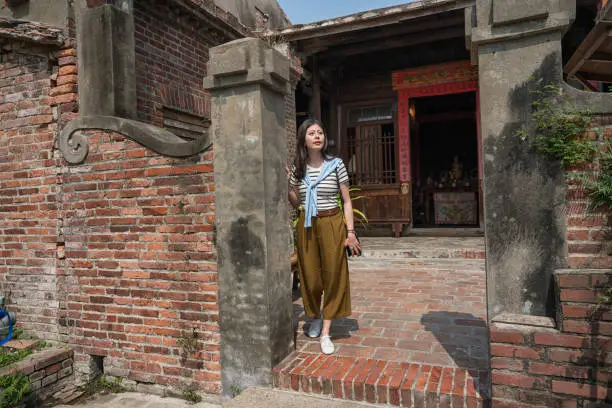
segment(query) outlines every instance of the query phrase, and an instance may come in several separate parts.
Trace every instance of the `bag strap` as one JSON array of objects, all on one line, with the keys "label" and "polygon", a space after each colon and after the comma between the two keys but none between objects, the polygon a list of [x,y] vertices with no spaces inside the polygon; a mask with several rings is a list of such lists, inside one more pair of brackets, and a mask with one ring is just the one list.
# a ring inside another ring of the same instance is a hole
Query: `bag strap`
[{"label": "bag strap", "polygon": [[0,319],[2,319],[7,316],[9,325],[8,328],[8,333],[6,337],[0,341],[0,346],[2,346],[8,342],[12,338],[13,330],[13,323],[10,316],[10,312],[0,309]]}]

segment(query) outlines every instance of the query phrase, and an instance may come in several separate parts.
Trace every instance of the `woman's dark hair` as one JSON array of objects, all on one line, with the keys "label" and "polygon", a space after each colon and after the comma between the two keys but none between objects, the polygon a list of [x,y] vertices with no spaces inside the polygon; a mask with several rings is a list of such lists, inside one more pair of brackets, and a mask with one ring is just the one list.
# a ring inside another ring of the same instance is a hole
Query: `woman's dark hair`
[{"label": "woman's dark hair", "polygon": [[313,119],[306,119],[300,126],[297,132],[297,139],[295,159],[294,166],[295,164],[295,176],[297,180],[302,180],[306,173],[306,163],[308,156],[308,151],[306,147],[306,135],[308,128],[314,125],[319,125],[323,131],[325,137],[322,152],[323,158],[327,160],[331,158],[327,151],[328,149],[328,135],[323,125],[319,120]]}]

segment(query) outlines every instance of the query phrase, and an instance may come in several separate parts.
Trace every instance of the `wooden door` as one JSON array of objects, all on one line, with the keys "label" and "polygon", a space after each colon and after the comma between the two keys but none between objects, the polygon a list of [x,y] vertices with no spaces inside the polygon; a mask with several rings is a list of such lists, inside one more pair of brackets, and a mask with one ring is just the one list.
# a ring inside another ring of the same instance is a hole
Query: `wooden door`
[{"label": "wooden door", "polygon": [[397,236],[401,231],[401,224],[410,224],[411,204],[411,196],[409,191],[401,191],[399,179],[397,139],[394,122],[380,122],[348,126],[347,131],[347,165],[351,180],[351,185],[360,189],[354,195],[361,195],[366,198],[355,201],[354,206],[365,213],[370,224],[391,224]]}]

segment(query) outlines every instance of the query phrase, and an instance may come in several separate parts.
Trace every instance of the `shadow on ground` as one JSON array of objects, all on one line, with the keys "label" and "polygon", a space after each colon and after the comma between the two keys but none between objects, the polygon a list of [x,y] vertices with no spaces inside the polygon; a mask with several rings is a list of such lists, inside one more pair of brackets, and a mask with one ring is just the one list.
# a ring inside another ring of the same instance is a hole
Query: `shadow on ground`
[{"label": "shadow on ground", "polygon": [[468,313],[441,311],[426,313],[421,318],[421,323],[427,331],[431,332],[453,360],[457,366],[469,371],[475,381],[478,392],[486,399],[490,398],[490,383],[487,375],[482,376],[478,374],[489,371],[489,357],[487,327],[487,322],[483,319]]},{"label": "shadow on ground", "polygon": [[[332,340],[351,338],[351,332],[359,330],[359,324],[356,319],[348,318],[341,318],[333,321],[331,332]],[[297,338],[300,325],[300,322],[305,322],[302,326],[302,334],[306,335],[307,332],[310,326],[311,318],[305,315],[303,305],[293,304],[294,328],[294,341],[297,342]]]}]

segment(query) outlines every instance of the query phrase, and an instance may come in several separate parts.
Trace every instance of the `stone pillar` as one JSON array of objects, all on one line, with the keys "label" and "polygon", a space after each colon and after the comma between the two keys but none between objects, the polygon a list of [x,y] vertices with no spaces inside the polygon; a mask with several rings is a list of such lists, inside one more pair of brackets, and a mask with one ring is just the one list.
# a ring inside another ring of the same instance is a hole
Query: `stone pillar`
[{"label": "stone pillar", "polygon": [[269,386],[272,382],[272,369],[293,350],[291,282],[288,247],[290,228],[287,212],[287,182],[285,168],[287,149],[284,97],[289,91],[289,60],[259,39],[245,38],[210,49],[209,75],[204,82],[212,96],[212,128],[214,155],[216,207],[216,236],[218,260],[222,385],[224,395],[229,395],[234,387]]},{"label": "stone pillar", "polygon": [[[473,61],[479,69],[481,131],[483,140],[484,180],[484,204],[487,262],[487,278],[489,319],[503,312],[536,315],[546,315],[552,312],[553,301],[551,293],[552,275],[555,268],[564,266],[566,259],[565,218],[563,213],[565,185],[563,172],[559,166],[548,161],[535,151],[532,141],[531,101],[537,81],[562,84],[561,38],[571,23],[575,13],[575,0],[477,0],[476,14],[467,13],[468,43],[471,47]],[[525,139],[516,134],[523,127],[531,136]]]},{"label": "stone pillar", "polygon": [[296,103],[295,94],[298,83],[302,73],[292,68],[290,71],[290,93],[285,97],[286,113],[286,120],[285,127],[287,135],[287,153],[289,162],[293,163],[296,151],[297,135],[296,110]]},{"label": "stone pillar", "polygon": [[130,119],[137,119],[137,103],[136,94],[134,20],[132,12],[132,0],[119,0],[118,6],[108,4],[93,8],[87,8],[80,10],[77,32],[77,45],[79,72],[78,78],[79,92],[79,113],[86,116],[91,115],[114,116]]}]

